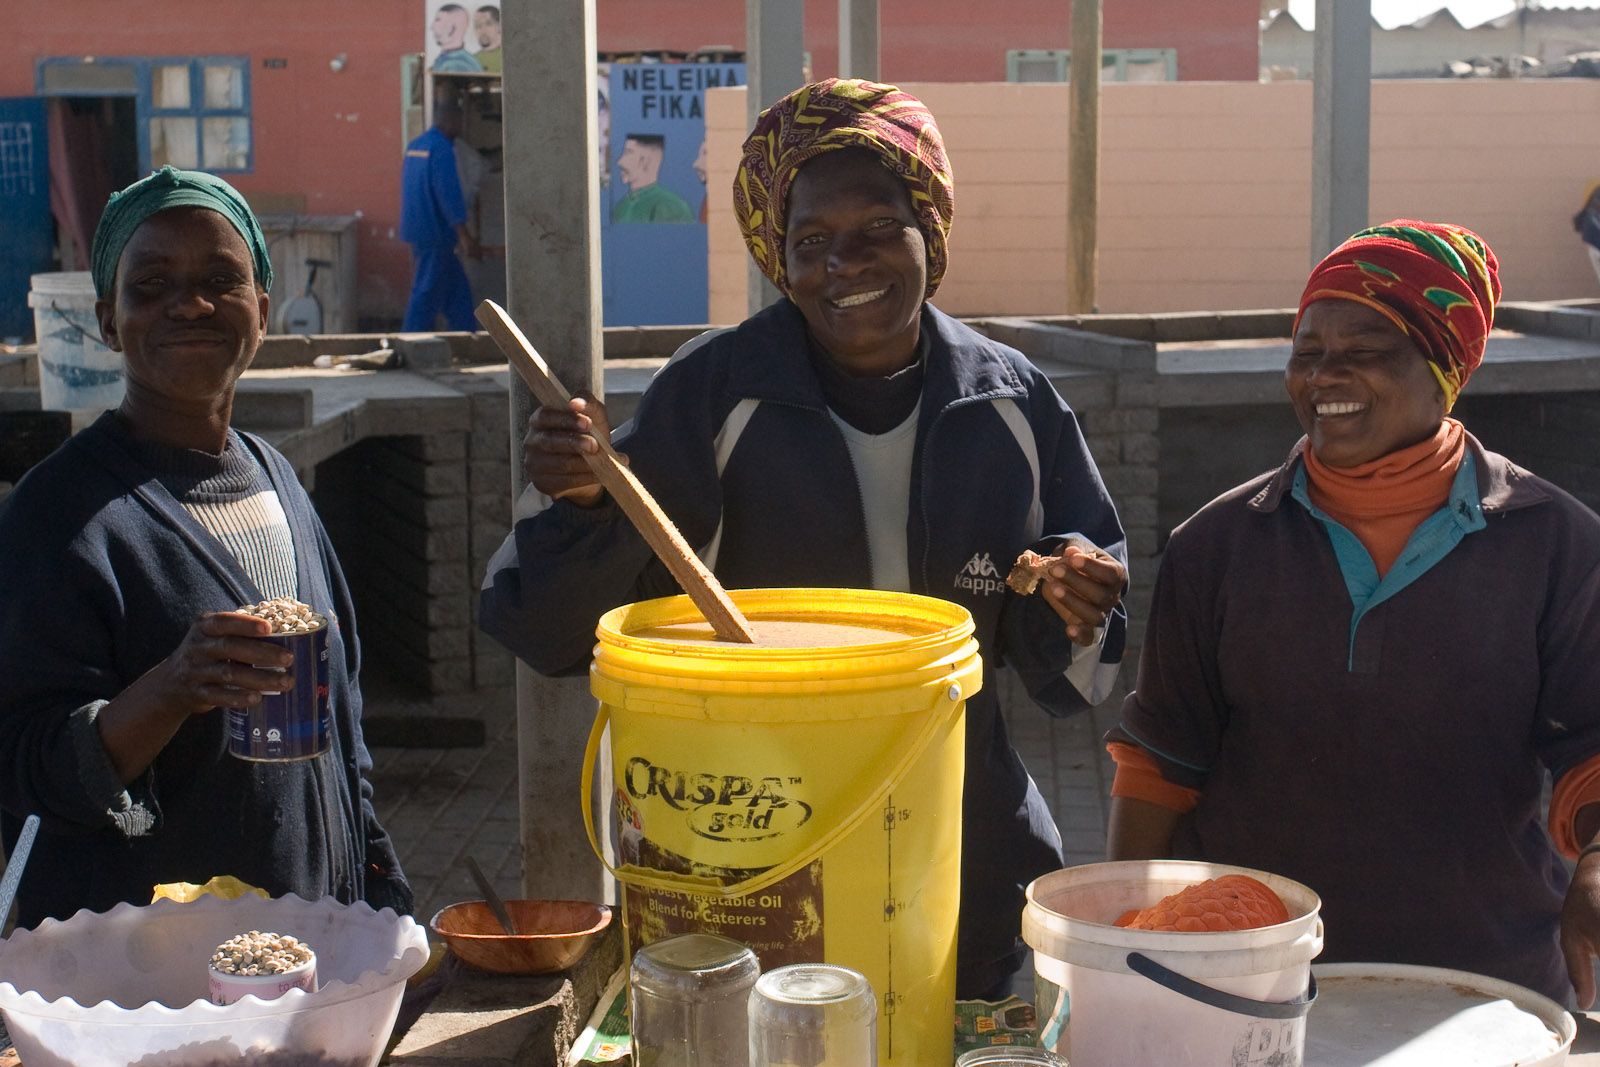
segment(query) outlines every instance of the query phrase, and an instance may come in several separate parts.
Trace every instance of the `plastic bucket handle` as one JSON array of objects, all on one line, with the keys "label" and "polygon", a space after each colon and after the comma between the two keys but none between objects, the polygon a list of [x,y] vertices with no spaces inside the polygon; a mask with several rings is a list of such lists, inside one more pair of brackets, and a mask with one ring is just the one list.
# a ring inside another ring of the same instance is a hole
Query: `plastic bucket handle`
[{"label": "plastic bucket handle", "polygon": [[1196,1002],[1246,1017],[1279,1020],[1304,1018],[1317,998],[1317,985],[1315,975],[1311,975],[1306,993],[1301,997],[1285,1002],[1260,1001],[1215,989],[1187,977],[1138,952],[1129,952],[1126,962],[1129,969],[1165,988]]},{"label": "plastic bucket handle", "polygon": [[83,343],[103,346],[98,327],[92,332],[87,329],[72,318],[68,309],[61,307],[55,298],[51,298],[50,309],[68,325],[79,334]]},{"label": "plastic bucket handle", "polygon": [[605,857],[596,832],[592,800],[595,770],[603,736],[610,721],[609,706],[601,702],[584,754],[581,800],[585,829],[593,852],[607,870],[620,881],[635,888],[718,897],[728,899],[745,896],[771,886],[805,867],[850,833],[879,806],[916,764],[940,729],[965,702],[959,674],[949,676],[938,684],[939,693],[921,729],[915,732],[899,754],[892,758],[892,772],[853,810],[815,840],[812,846],[784,863],[771,867],[745,880],[726,886],[712,878],[690,875],[677,875],[630,866],[614,867]]}]

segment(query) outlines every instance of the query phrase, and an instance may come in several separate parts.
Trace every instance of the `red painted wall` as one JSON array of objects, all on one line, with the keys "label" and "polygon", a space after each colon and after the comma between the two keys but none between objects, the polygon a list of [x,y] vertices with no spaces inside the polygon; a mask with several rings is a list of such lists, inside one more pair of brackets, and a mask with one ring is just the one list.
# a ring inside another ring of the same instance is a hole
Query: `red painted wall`
[{"label": "red painted wall", "polygon": [[[1066,0],[880,0],[880,76],[887,81],[1004,81],[1006,73],[1005,54],[1009,49],[1056,49],[1070,47],[1070,3]],[[1179,3],[1172,0],[1102,0],[1104,48],[1176,48],[1180,80],[1259,80],[1258,0],[1207,0],[1203,3]],[[709,45],[744,46],[745,0],[597,0],[598,36],[602,50],[668,49],[686,51]],[[838,14],[833,0],[806,0],[805,35],[817,78],[837,74]]]},{"label": "red painted wall", "polygon": [[[409,250],[393,234],[398,225],[401,145],[401,55],[423,48],[422,4],[393,0],[4,0],[7,24],[26,31],[0,36],[0,96],[34,95],[37,59],[64,56],[249,56],[254,173],[226,176],[245,194],[303,195],[308,214],[361,214],[359,254],[361,313],[400,316],[410,284]],[[341,52],[348,58],[344,70],[334,73],[328,63]],[[264,68],[266,58],[286,59],[285,68]]]},{"label": "red painted wall", "polygon": [[[0,35],[0,96],[33,96],[37,60],[45,57],[239,55],[249,57],[254,146],[254,172],[229,177],[247,195],[302,195],[309,214],[362,214],[359,253],[361,283],[358,304],[362,314],[399,317],[409,288],[409,253],[397,237],[401,143],[401,56],[425,47],[424,4],[409,0],[3,0],[8,24],[26,31]],[[1067,48],[1071,5],[1063,0],[882,0],[882,78],[909,81],[1003,81],[1007,48]],[[1168,0],[1104,0],[1104,47],[1176,47],[1180,79],[1257,80],[1259,0],[1211,0],[1199,5]],[[597,0],[598,42],[603,51],[651,49],[688,50],[707,45],[744,46],[745,0]],[[831,0],[808,0],[806,32],[817,77],[837,71],[837,7]],[[343,71],[331,72],[328,62],[342,52],[348,59]],[[264,67],[267,58],[288,60],[282,68]]]}]

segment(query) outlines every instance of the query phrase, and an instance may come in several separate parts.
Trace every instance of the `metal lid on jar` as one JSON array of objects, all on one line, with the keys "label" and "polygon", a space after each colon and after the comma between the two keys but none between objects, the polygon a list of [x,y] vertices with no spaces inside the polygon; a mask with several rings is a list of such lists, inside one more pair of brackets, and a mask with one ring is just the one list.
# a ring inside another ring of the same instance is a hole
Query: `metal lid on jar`
[{"label": "metal lid on jar", "polygon": [[653,943],[636,950],[632,966],[632,981],[659,995],[697,991],[711,992],[726,989],[749,989],[759,975],[759,962],[751,949],[733,940],[712,934],[691,933]]},{"label": "metal lid on jar", "polygon": [[966,1052],[957,1059],[955,1067],[1068,1067],[1068,1061],[1045,1049],[1033,1047],[1011,1046],[991,1046]]}]

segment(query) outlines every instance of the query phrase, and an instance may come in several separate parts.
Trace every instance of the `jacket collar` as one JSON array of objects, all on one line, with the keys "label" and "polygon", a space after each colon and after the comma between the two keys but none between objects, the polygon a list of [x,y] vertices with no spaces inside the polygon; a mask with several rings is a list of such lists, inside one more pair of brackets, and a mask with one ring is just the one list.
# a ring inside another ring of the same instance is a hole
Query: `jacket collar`
[{"label": "jacket collar", "polygon": [[[1469,431],[1466,445],[1475,459],[1481,508],[1485,514],[1501,513],[1548,502],[1551,497],[1536,484],[1532,474],[1499,454],[1487,451]],[[1252,510],[1265,513],[1273,512],[1292,489],[1296,469],[1303,464],[1303,453],[1308,441],[1302,437],[1291,450],[1285,462],[1246,504]]]},{"label": "jacket collar", "polygon": [[[792,301],[783,299],[757,313],[734,330],[739,358],[734,359],[730,373],[730,387],[739,397],[823,409],[827,402],[809,361],[805,321]],[[937,411],[957,401],[1026,395],[1026,389],[1012,363],[1002,355],[999,345],[925,302],[922,312],[922,331],[927,341],[923,411]]]}]

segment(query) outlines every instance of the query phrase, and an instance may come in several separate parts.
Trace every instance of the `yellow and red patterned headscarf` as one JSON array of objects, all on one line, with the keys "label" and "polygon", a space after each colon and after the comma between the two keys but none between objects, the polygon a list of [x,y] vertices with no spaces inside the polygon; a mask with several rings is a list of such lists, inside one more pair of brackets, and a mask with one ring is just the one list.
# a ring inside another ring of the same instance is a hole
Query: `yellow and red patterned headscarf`
[{"label": "yellow and red patterned headscarf", "polygon": [[1447,412],[1481,361],[1501,291],[1496,256],[1478,234],[1457,225],[1398,219],[1360,231],[1331,252],[1311,273],[1300,302],[1295,328],[1309,303],[1325,299],[1346,299],[1368,306],[1386,317],[1421,349],[1444,392]]},{"label": "yellow and red patterned headscarf", "polygon": [[854,79],[828,79],[795,90],[762,113],[743,147],[743,156],[734,181],[734,203],[737,220],[747,245],[758,266],[780,291],[788,293],[784,251],[788,195],[797,174],[807,162],[829,151],[851,148],[870,149],[906,186],[927,247],[927,297],[934,295],[947,265],[947,241],[954,210],[953,178],[941,136],[929,110],[916,98],[893,86]]}]

